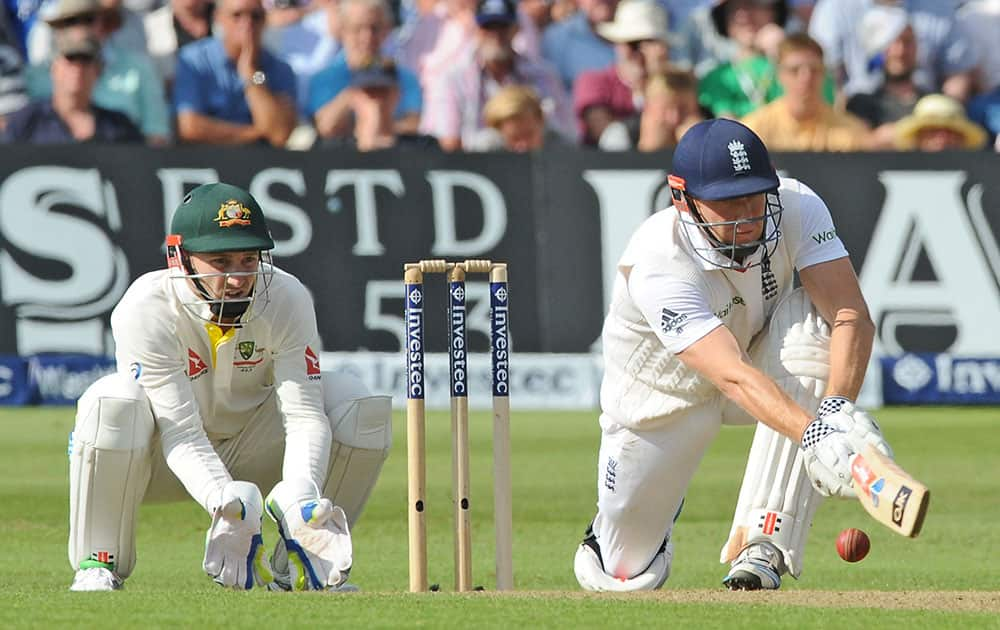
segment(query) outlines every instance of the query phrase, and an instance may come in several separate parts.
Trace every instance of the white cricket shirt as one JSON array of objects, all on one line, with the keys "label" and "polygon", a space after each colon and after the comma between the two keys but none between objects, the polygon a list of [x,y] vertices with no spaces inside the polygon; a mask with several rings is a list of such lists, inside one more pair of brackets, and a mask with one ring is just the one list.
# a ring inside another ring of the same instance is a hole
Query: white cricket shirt
[{"label": "white cricket shirt", "polygon": [[[767,264],[740,271],[720,268],[701,258],[689,245],[680,230],[685,230],[698,248],[710,246],[700,230],[681,223],[677,209],[671,207],[653,214],[636,230],[619,261],[619,269],[602,335],[605,370],[601,391],[602,410],[622,425],[634,428],[654,422],[664,422],[667,414],[694,406],[721,395],[711,383],[684,365],[675,355],[722,324],[729,328],[745,352],[755,334],[763,329],[778,301],[793,288],[794,271],[849,255],[836,233],[828,208],[814,192],[796,179],[780,178],[779,194],[783,209],[780,221],[781,237]],[[745,262],[757,262],[764,253],[762,247]],[[631,268],[627,280],[621,269]],[[721,254],[709,253],[727,261]]]},{"label": "white cricket shirt", "polygon": [[[332,434],[325,414],[319,363],[320,344],[312,298],[304,286],[293,276],[276,268],[268,286],[266,307],[260,292],[252,307],[256,316],[244,326],[223,332],[218,326],[197,317],[184,305],[197,299],[188,282],[164,270],[144,274],[131,285],[111,315],[118,371],[139,382],[150,401],[167,463],[191,495],[210,512],[217,503],[222,488],[231,478],[210,442],[235,437],[256,413],[272,413],[285,423],[286,441],[282,475],[312,478],[321,488],[325,480]],[[207,304],[195,307],[204,317],[211,317]]]}]

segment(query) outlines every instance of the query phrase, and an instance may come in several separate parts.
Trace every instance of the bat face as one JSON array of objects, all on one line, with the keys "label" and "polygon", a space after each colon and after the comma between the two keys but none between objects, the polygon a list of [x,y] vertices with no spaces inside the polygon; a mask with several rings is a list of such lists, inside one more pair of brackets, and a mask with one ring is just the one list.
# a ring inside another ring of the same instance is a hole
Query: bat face
[{"label": "bat face", "polygon": [[897,533],[909,537],[917,536],[921,528],[928,506],[930,496],[929,489],[904,471],[890,459],[869,445],[865,448],[865,453],[855,455],[851,467],[855,490],[859,500],[866,511],[881,523]]}]

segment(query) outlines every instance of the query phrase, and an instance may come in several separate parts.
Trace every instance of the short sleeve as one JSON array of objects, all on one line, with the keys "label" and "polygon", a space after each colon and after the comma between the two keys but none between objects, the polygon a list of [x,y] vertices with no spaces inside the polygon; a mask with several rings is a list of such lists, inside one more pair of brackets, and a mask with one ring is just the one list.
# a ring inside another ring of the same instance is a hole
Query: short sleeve
[{"label": "short sleeve", "polygon": [[633,267],[628,282],[629,293],[651,328],[666,349],[676,355],[724,323],[711,311],[703,289],[694,281],[673,276],[647,263],[640,263]]},{"label": "short sleeve", "polygon": [[296,93],[297,88],[295,74],[291,67],[287,63],[276,58],[271,58],[272,69],[268,77],[270,88],[273,93],[283,95],[290,99],[294,104],[297,100]]},{"label": "short sleeve", "polygon": [[829,210],[821,197],[799,181],[799,190],[794,202],[799,204],[799,214],[801,221],[801,230],[794,258],[795,268],[802,269],[813,265],[848,256],[848,253],[837,233]]}]

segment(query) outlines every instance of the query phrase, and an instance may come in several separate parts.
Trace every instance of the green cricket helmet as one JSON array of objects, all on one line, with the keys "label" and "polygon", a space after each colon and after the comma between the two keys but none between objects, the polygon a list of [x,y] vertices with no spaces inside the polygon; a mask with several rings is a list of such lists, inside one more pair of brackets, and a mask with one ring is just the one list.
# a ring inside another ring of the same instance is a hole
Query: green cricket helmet
[{"label": "green cricket helmet", "polygon": [[[168,266],[173,272],[173,277],[191,281],[198,299],[192,302],[185,302],[185,306],[198,317],[214,323],[239,326],[247,323],[264,309],[268,302],[267,288],[273,275],[273,268],[269,253],[274,245],[264,214],[256,200],[245,190],[226,183],[211,183],[199,186],[190,192],[176,209],[171,222],[171,231],[166,240]],[[191,263],[190,254],[239,252],[254,251],[259,253],[260,260],[256,271],[196,273]],[[248,296],[239,299],[215,295],[204,285],[207,279],[242,277],[254,275],[254,286]],[[204,312],[207,305],[210,315]],[[254,305],[253,314],[248,313]]]}]

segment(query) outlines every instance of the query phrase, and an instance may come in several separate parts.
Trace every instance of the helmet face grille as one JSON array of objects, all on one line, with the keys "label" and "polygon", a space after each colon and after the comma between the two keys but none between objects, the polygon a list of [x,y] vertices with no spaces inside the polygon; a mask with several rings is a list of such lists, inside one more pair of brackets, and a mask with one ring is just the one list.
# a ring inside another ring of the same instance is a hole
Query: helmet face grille
[{"label": "helmet face grille", "polygon": [[[269,252],[260,252],[260,259],[257,270],[244,272],[193,273],[189,268],[172,267],[170,277],[174,280],[189,282],[193,285],[194,299],[182,300],[183,307],[196,318],[221,326],[241,327],[251,322],[262,314],[270,302],[270,286],[274,273],[273,262]],[[211,295],[204,287],[201,281],[222,278],[224,283],[231,278],[241,278],[254,276],[254,286],[249,296],[242,298],[228,299],[224,296],[218,297]]]},{"label": "helmet face grille", "polygon": [[[691,212],[678,212],[682,226],[680,230],[692,251],[701,259],[717,267],[725,269],[744,270],[760,265],[772,256],[781,236],[780,223],[783,210],[777,189],[765,193],[765,212],[759,217],[729,221],[710,222],[703,220],[696,210],[697,201],[690,198]],[[743,225],[754,224],[764,222],[764,229],[761,238],[745,244],[737,244],[736,238],[737,229]],[[712,228],[733,226],[733,239],[728,242],[721,241]],[[690,230],[699,230],[705,239],[704,243],[695,242],[691,237]],[[763,247],[764,251],[760,258],[749,263],[743,262]]]}]

